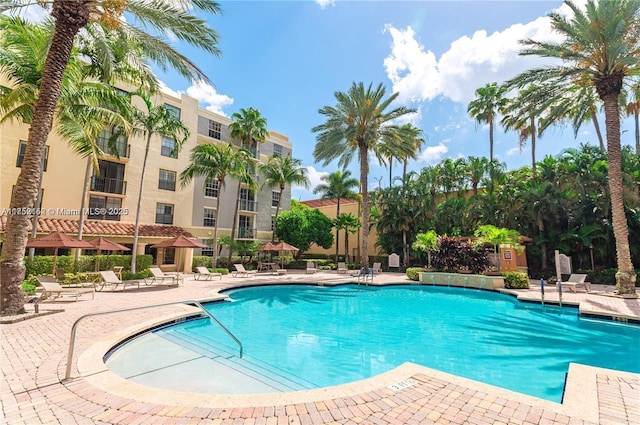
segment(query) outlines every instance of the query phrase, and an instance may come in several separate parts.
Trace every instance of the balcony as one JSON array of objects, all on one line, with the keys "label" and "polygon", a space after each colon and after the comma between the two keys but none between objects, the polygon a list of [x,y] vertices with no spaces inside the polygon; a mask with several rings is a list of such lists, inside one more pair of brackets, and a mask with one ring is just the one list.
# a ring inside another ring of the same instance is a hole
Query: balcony
[{"label": "balcony", "polygon": [[257,202],[253,200],[251,200],[241,199],[239,203],[239,211],[257,212]]},{"label": "balcony", "polygon": [[257,232],[255,228],[245,227],[239,227],[238,230],[238,234],[237,238],[240,239],[255,239],[255,235],[257,235]]},{"label": "balcony", "polygon": [[126,195],[126,190],[127,182],[123,180],[119,179],[109,178],[97,176],[93,176],[91,182],[90,190],[97,192],[109,193],[122,195]]},{"label": "balcony", "polygon": [[[126,139],[118,139],[115,144],[115,150],[119,158],[130,158],[130,144],[128,144]],[[108,139],[102,137],[98,137],[97,142],[98,147],[106,154],[115,156],[115,152],[112,151],[108,144]]]}]

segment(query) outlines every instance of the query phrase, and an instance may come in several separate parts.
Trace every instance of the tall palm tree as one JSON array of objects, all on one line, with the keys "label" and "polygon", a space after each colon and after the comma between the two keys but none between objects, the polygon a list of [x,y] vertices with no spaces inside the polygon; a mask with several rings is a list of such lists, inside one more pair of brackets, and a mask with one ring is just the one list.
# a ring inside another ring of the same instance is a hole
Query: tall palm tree
[{"label": "tall palm tree", "polygon": [[[340,208],[342,199],[349,200],[359,200],[359,195],[356,191],[359,186],[359,181],[351,176],[351,171],[347,170],[342,171],[339,170],[321,177],[322,182],[313,189],[314,194],[320,193],[322,199],[336,199],[336,219],[341,215]],[[336,226],[336,261],[338,261],[339,249],[339,230]]]},{"label": "tall palm tree", "polygon": [[583,10],[570,0],[565,2],[573,13],[573,17],[564,17],[557,13],[550,14],[552,27],[564,37],[560,42],[539,42],[531,39],[523,40],[524,48],[521,55],[534,55],[562,60],[561,64],[527,71],[515,77],[507,84],[520,87],[539,82],[549,83],[569,87],[576,80],[588,79],[604,104],[609,171],[609,182],[618,268],[616,275],[617,291],[621,294],[635,294],[635,283],[636,277],[630,255],[628,226],[624,210],[621,163],[620,116],[619,96],[625,79],[640,72],[640,37],[638,32],[640,27],[640,0],[588,0]]},{"label": "tall palm tree", "polygon": [[336,106],[325,106],[318,111],[326,117],[326,121],[311,130],[317,134],[317,142],[313,153],[316,161],[322,161],[325,166],[337,159],[338,165],[344,168],[352,161],[353,157],[357,152],[360,168],[360,188],[362,195],[362,241],[361,266],[368,270],[369,203],[368,184],[369,165],[368,160],[369,152],[377,153],[381,143],[401,143],[402,139],[400,126],[393,124],[393,120],[416,111],[405,107],[398,107],[387,111],[393,101],[399,96],[397,92],[385,98],[386,91],[382,83],[374,88],[372,83],[367,87],[362,83],[353,83],[348,92],[335,92],[337,102]]},{"label": "tall palm tree", "polygon": [[132,113],[133,125],[132,133],[145,137],[145,151],[142,164],[140,184],[137,201],[131,264],[131,272],[136,274],[136,268],[137,248],[139,236],[140,216],[148,155],[152,138],[160,136],[169,138],[175,140],[175,145],[174,149],[176,154],[189,137],[190,132],[183,122],[176,118],[175,114],[167,108],[164,104],[158,105],[154,105],[146,94],[139,92],[134,94],[142,99],[146,108],[146,112],[135,108]]},{"label": "tall palm tree", "polygon": [[[251,107],[247,109],[241,108],[239,112],[232,114],[233,123],[229,127],[231,137],[240,141],[240,147],[246,148],[257,157],[258,155],[257,144],[265,142],[268,136],[267,121],[257,109]],[[231,242],[229,256],[229,264],[231,264],[232,258],[233,245],[235,238],[241,192],[243,181],[253,186],[254,182],[252,177],[255,173],[255,160],[246,162],[247,172],[244,179],[238,179],[236,202],[231,233]]]},{"label": "tall palm tree", "polygon": [[422,135],[422,130],[416,127],[412,123],[408,123],[402,126],[403,137],[408,143],[411,149],[402,153],[400,158],[403,162],[403,166],[402,181],[405,183],[407,175],[407,168],[409,159],[415,160],[422,147],[426,140],[420,136]]},{"label": "tall palm tree", "polygon": [[[206,21],[191,14],[196,11],[217,14],[219,10],[218,4],[211,0],[187,0],[179,2],[150,2],[142,0],[132,0],[125,2],[106,0],[52,0],[52,3],[43,2],[39,4],[51,7],[51,16],[56,19],[51,44],[44,65],[38,98],[33,114],[23,163],[16,184],[16,195],[12,197],[9,208],[32,208],[39,192],[41,165],[47,138],[51,130],[65,70],[70,57],[75,37],[82,28],[93,22],[106,22],[108,27],[122,32],[146,47],[147,51],[152,53],[151,58],[162,67],[170,66],[183,75],[209,81],[205,74],[183,55],[169,46],[165,39],[147,34],[144,30],[151,28],[169,32],[177,38],[216,56],[219,55],[217,32],[207,26]],[[2,255],[0,298],[0,315],[25,311],[20,284],[25,274],[23,259],[27,240],[29,217],[24,215],[10,215],[7,219]],[[0,6],[0,13],[21,8],[34,3],[30,0],[6,0]],[[125,12],[130,13],[134,19],[121,19]]]},{"label": "tall palm tree", "polygon": [[483,180],[489,169],[489,160],[485,157],[478,157],[470,156],[467,161],[466,169],[468,174],[468,178],[471,184],[473,195],[477,197],[478,191],[478,186]]},{"label": "tall palm tree", "polygon": [[494,128],[496,117],[508,103],[508,99],[504,97],[507,89],[494,82],[481,87],[476,90],[476,98],[469,103],[467,111],[479,124],[485,123],[489,124],[490,160],[494,160]]},{"label": "tall palm tree", "polygon": [[[274,228],[278,217],[281,205],[282,195],[287,185],[300,185],[306,188],[309,188],[309,180],[307,176],[307,169],[303,166],[301,161],[292,157],[289,153],[287,156],[275,155],[269,158],[268,163],[259,165],[259,172],[265,179],[263,185],[272,188],[276,187],[279,188],[279,195],[274,220]],[[275,228],[272,234],[272,241],[275,241]]]},{"label": "tall palm tree", "polygon": [[[361,226],[360,220],[357,217],[350,213],[344,213],[339,215],[333,220],[337,233],[340,229],[345,231],[344,243],[345,255],[345,262],[348,262],[349,254],[349,235],[355,234]],[[338,258],[336,254],[336,263]]]},{"label": "tall palm tree", "polygon": [[205,143],[195,146],[192,150],[190,156],[190,163],[185,170],[180,173],[179,178],[182,188],[186,186],[192,181],[194,177],[203,177],[207,180],[214,180],[218,182],[218,193],[214,223],[212,268],[216,268],[217,264],[218,247],[217,249],[218,237],[220,202],[220,194],[226,186],[226,182],[227,176],[238,180],[244,175],[246,162],[250,161],[251,155],[249,151],[243,148],[237,150],[231,143],[224,146],[213,143]]}]

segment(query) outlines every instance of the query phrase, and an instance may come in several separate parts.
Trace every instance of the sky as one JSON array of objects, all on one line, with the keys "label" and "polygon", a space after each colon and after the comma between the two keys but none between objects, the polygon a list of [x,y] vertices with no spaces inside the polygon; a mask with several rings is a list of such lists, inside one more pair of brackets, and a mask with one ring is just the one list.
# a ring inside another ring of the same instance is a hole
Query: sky
[{"label": "sky", "polygon": [[[293,157],[299,159],[308,170],[311,188],[293,187],[292,198],[299,200],[317,199],[312,191],[322,176],[339,169],[337,162],[324,166],[312,158],[317,136],[310,130],[324,121],[318,109],[336,104],[334,92],[348,90],[354,82],[385,86],[388,94],[400,93],[393,106],[407,106],[418,111],[407,119],[421,129],[426,142],[416,161],[410,161],[408,168],[416,171],[445,159],[473,156],[489,156],[488,126],[476,123],[466,112],[468,104],[475,96],[475,90],[491,82],[501,83],[527,69],[550,64],[542,58],[518,56],[520,39],[531,38],[538,40],[558,39],[551,31],[547,15],[553,11],[566,12],[561,1],[391,1],[292,0],[288,1],[221,1],[222,15],[205,17],[211,26],[220,33],[221,58],[210,57],[194,48],[176,43],[176,47],[206,72],[213,85],[187,81],[173,72],[159,73],[166,92],[185,93],[199,100],[200,106],[229,117],[241,108],[256,107],[267,120],[269,129],[287,135],[293,145]],[[572,128],[551,128],[536,142],[537,161],[583,143],[598,144],[592,124],[586,122],[575,139]],[[517,134],[498,127],[495,133],[495,157],[512,169],[531,165],[530,144],[520,148]],[[369,189],[389,186],[389,170],[370,157]],[[623,121],[623,144],[633,144],[632,118]],[[359,166],[356,158],[349,167],[354,177],[359,178]],[[401,165],[394,162],[393,176],[401,175]]]}]

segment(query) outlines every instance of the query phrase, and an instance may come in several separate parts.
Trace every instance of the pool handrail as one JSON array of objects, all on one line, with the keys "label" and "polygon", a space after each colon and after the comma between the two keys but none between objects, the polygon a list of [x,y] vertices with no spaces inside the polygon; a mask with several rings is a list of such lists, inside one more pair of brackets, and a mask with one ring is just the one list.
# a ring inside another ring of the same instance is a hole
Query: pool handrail
[{"label": "pool handrail", "polygon": [[83,315],[76,320],[72,326],[68,351],[65,375],[64,381],[65,380],[69,379],[71,374],[71,368],[73,356],[77,327],[80,321],[88,317],[136,310],[157,307],[180,304],[193,304],[201,310],[207,316],[211,319],[230,337],[239,345],[239,357],[243,358],[243,346],[239,339],[208,311],[204,308],[200,302],[193,300],[185,300],[183,301],[177,301],[166,303],[157,304],[135,307],[90,313]]}]

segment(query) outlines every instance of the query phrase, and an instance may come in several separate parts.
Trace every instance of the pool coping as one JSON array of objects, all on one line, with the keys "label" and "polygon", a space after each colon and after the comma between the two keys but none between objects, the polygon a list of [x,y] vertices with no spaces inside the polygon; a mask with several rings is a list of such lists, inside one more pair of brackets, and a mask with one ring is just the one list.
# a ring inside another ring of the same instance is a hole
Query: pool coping
[{"label": "pool coping", "polygon": [[[200,310],[193,306],[184,305],[179,312],[130,326],[92,344],[77,357],[77,375],[70,380],[82,379],[90,385],[108,393],[143,402],[172,406],[203,408],[235,408],[241,406],[263,407],[315,402],[321,400],[355,396],[382,388],[406,387],[408,382],[420,382],[420,375],[452,383],[481,392],[490,393],[517,402],[595,423],[599,422],[599,407],[597,385],[597,375],[601,370],[608,375],[637,378],[637,374],[606,369],[574,363],[570,363],[565,383],[565,390],[562,403],[553,402],[459,376],[407,362],[385,373],[361,380],[340,385],[302,391],[255,394],[202,394],[160,389],[138,384],[121,377],[110,371],[103,362],[104,356],[119,343],[150,328],[199,314]],[[263,286],[264,283],[243,282],[239,285],[230,285],[220,289],[210,296],[198,299],[201,303],[224,300],[227,296],[223,292],[233,289],[251,286]],[[540,302],[522,295],[514,291],[500,290],[495,292],[516,295],[519,301]],[[375,283],[374,286],[408,285],[412,283],[400,282],[396,283]],[[324,282],[325,287],[353,282]],[[300,284],[294,282],[285,284]]]}]

